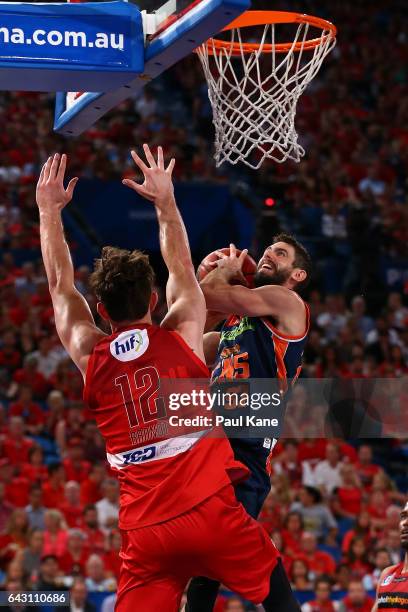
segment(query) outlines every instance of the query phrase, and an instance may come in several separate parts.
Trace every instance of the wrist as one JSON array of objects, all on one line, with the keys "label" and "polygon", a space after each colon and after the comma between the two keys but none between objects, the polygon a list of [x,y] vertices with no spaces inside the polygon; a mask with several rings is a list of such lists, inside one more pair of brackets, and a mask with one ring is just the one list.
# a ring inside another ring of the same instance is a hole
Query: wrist
[{"label": "wrist", "polygon": [[56,220],[61,219],[61,214],[62,206],[61,204],[61,208],[57,205],[52,208],[44,208],[42,209],[40,205],[39,208],[39,214],[40,220]]}]

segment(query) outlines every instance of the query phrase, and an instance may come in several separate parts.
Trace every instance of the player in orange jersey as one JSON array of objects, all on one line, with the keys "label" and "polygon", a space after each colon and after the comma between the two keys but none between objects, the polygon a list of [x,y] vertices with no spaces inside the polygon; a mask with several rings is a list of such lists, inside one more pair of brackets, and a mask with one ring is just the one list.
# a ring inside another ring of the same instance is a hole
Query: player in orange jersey
[{"label": "player in orange jersey", "polygon": [[166,420],[166,402],[159,395],[160,378],[169,376],[170,370],[185,378],[208,378],[209,373],[204,363],[203,336],[206,314],[205,300],[196,280],[186,232],[174,198],[172,179],[174,160],[165,168],[161,147],[155,160],[148,146],[144,145],[146,163],[134,151],[131,156],[144,175],[143,186],[127,179],[124,183],[154,204],[159,224],[161,252],[169,273],[166,291],[168,312],[160,327],[152,325],[151,314],[157,302],[157,295],[153,290],[153,271],[146,255],[106,246],[96,264],[91,283],[98,297],[98,313],[110,323],[112,333],[107,335],[96,326],[87,302],[75,287],[73,267],[61,220],[61,211],[71,199],[77,179],[72,179],[65,190],[63,184],[67,156],[49,158],[41,172],[37,188],[42,252],[54,309],[56,327],[62,342],[83,375],[85,382],[84,396],[106,441],[108,461],[118,477],[121,488],[119,525],[122,533],[121,566],[116,611],[177,612],[185,585],[192,575],[206,575],[223,583],[244,597],[257,603],[263,602],[266,611],[294,612],[299,610],[285,575],[276,549],[260,526],[246,514],[236,500],[231,482],[232,474],[246,470],[234,457],[226,437],[209,436],[210,428],[195,433],[171,438],[164,435]]}]

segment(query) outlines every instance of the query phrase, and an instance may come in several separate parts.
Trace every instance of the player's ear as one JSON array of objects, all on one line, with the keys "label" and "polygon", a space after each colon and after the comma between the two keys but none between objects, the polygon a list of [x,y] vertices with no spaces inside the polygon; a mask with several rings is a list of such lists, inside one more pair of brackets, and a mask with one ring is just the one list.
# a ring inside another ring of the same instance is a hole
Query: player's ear
[{"label": "player's ear", "polygon": [[307,275],[306,271],[299,268],[295,268],[292,273],[291,277],[296,283],[300,283],[307,279]]},{"label": "player's ear", "polygon": [[159,297],[157,291],[152,291],[152,292],[149,304],[149,308],[150,312],[153,312],[155,309],[158,303]]},{"label": "player's ear", "polygon": [[99,315],[103,320],[107,321],[111,320],[110,319],[105,307],[102,302],[97,302],[96,308]]}]

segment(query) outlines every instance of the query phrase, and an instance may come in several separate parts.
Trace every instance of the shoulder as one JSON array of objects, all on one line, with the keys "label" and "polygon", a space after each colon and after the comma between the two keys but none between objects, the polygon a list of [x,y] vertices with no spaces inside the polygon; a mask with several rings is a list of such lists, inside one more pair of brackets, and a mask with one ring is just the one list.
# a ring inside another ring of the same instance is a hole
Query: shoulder
[{"label": "shoulder", "polygon": [[380,575],[378,581],[378,586],[381,586],[382,583],[385,578],[392,575],[395,571],[399,568],[400,564],[395,564],[393,565],[388,567],[383,570]]}]

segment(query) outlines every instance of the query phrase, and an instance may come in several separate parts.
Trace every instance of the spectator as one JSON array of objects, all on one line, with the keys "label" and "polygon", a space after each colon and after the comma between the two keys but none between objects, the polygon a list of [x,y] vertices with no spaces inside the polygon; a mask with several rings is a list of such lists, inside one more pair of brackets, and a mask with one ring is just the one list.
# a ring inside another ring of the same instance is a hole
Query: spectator
[{"label": "spectator", "polygon": [[298,558],[293,561],[290,567],[289,573],[289,577],[291,584],[292,588],[297,591],[301,591],[312,590],[313,586],[310,580],[309,575],[309,568],[307,563],[302,559]]},{"label": "spectator", "polygon": [[385,190],[385,183],[379,178],[378,169],[373,163],[368,169],[367,174],[359,183],[358,187],[360,192],[367,195],[380,196],[384,194]]},{"label": "spectator", "polygon": [[361,483],[366,490],[370,490],[371,488],[374,476],[381,471],[381,468],[373,463],[372,448],[367,444],[362,444],[358,450],[358,460],[355,466],[356,471]]},{"label": "spectator", "polygon": [[58,579],[59,573],[59,566],[57,556],[49,554],[42,557],[40,567],[39,578],[38,582],[36,586],[36,590],[41,591],[54,591],[61,590],[60,580]]},{"label": "spectator", "polygon": [[335,579],[334,590],[341,591],[347,591],[348,587],[351,577],[351,570],[347,563],[341,563],[336,567]]},{"label": "spectator", "polygon": [[43,495],[41,487],[37,484],[34,484],[30,490],[29,499],[29,503],[25,508],[28,518],[30,529],[41,530],[45,530],[45,512],[46,510],[43,504]]},{"label": "spectator", "polygon": [[375,551],[374,556],[374,568],[372,572],[365,575],[363,579],[363,584],[364,588],[368,591],[372,591],[376,590],[378,581],[381,574],[384,569],[392,565],[391,558],[389,553],[386,548],[380,548]]},{"label": "spectator", "polygon": [[366,302],[363,296],[358,295],[354,297],[351,303],[351,310],[350,319],[357,328],[362,335],[363,339],[365,340],[370,332],[374,329],[374,322],[372,318],[366,315]]},{"label": "spectator", "polygon": [[9,426],[8,431],[2,443],[4,455],[8,458],[13,465],[19,465],[28,462],[29,458],[29,451],[33,445],[32,440],[24,436],[24,420],[19,416],[12,416],[9,421]]},{"label": "spectator", "polygon": [[29,356],[37,360],[37,370],[45,379],[49,379],[54,373],[60,361],[66,357],[66,353],[59,344],[59,348],[53,347],[53,341],[51,337],[47,335],[42,337],[39,341],[38,346],[38,350],[31,352]]},{"label": "spectator", "polygon": [[58,558],[65,554],[67,547],[68,535],[64,521],[61,512],[55,509],[46,510],[45,517],[44,546],[43,554],[47,556],[52,555]]},{"label": "spectator", "polygon": [[350,582],[347,596],[342,599],[338,608],[339,612],[371,612],[374,602],[372,598],[368,596],[361,581],[352,579]]},{"label": "spectator", "polygon": [[402,552],[401,547],[399,530],[393,529],[386,534],[384,539],[383,546],[388,552],[391,558],[391,563],[392,565],[400,563],[402,558]]},{"label": "spectator", "polygon": [[19,386],[17,401],[10,405],[9,413],[12,418],[14,416],[23,418],[25,425],[25,432],[32,435],[38,435],[43,429],[45,421],[45,415],[41,407],[38,403],[32,401],[33,394],[31,388],[27,385],[23,384]]},{"label": "spectator", "polygon": [[23,368],[17,370],[12,378],[19,385],[24,385],[28,386],[32,389],[33,395],[36,400],[45,400],[49,389],[49,385],[45,378],[38,370],[38,362],[36,358],[31,355],[27,355],[24,360],[23,364]]},{"label": "spectator", "polygon": [[24,474],[29,480],[32,483],[41,483],[45,481],[48,477],[48,473],[46,465],[44,465],[44,454],[42,448],[38,446],[32,446],[29,451],[29,462],[24,464],[21,469]]},{"label": "spectator", "polygon": [[48,410],[46,426],[46,430],[53,439],[55,435],[55,430],[58,422],[63,419],[65,407],[65,401],[63,395],[59,390],[53,390],[49,392],[46,402]]},{"label": "spectator", "polygon": [[83,531],[76,529],[71,529],[68,533],[68,541],[66,550],[59,560],[60,567],[66,576],[85,575],[86,564],[89,556],[89,551],[87,538]]},{"label": "spectator", "polygon": [[95,504],[98,515],[98,522],[103,532],[108,533],[111,528],[116,528],[118,523],[119,511],[119,491],[118,482],[113,479],[106,479],[103,484],[104,497]]},{"label": "spectator", "polygon": [[83,456],[84,452],[81,438],[73,437],[67,441],[67,455],[63,462],[66,478],[71,481],[76,481],[79,483],[86,479],[90,469],[90,463],[83,460]]},{"label": "spectator", "polygon": [[42,485],[44,504],[47,508],[57,508],[63,499],[64,493],[64,483],[65,475],[63,466],[59,463],[51,463],[48,467],[48,473],[49,477],[47,482]]},{"label": "spectator", "polygon": [[12,560],[19,551],[21,552],[28,544],[28,535],[29,527],[27,515],[24,509],[18,508],[12,512],[3,534],[0,534],[0,566],[6,567],[8,563]]},{"label": "spectator", "polygon": [[336,612],[338,609],[338,602],[331,602],[331,595],[332,587],[330,578],[326,577],[321,577],[316,580],[315,585],[315,599],[304,604],[301,608],[302,612]]},{"label": "spectator", "polygon": [[347,321],[341,296],[335,295],[329,295],[326,299],[326,310],[319,315],[318,316],[316,321],[318,326],[323,330],[328,341],[332,341],[335,340],[339,332],[345,325]]},{"label": "spectator", "polygon": [[0,481],[0,532],[1,534],[4,530],[13,511],[13,505],[8,502],[5,498],[5,487],[4,483]]},{"label": "spectator", "polygon": [[342,545],[342,549],[343,553],[347,553],[350,547],[351,542],[356,536],[363,537],[368,546],[371,542],[372,537],[371,532],[371,518],[370,513],[366,511],[362,511],[358,516],[354,525],[352,529],[348,530],[345,534],[343,538]]},{"label": "spectator", "polygon": [[361,511],[362,505],[362,495],[361,484],[356,473],[353,465],[349,464],[343,464],[341,468],[341,477],[342,481],[341,486],[335,490],[335,497],[333,503],[333,509],[337,517],[342,518],[355,519]]},{"label": "spectator", "polygon": [[44,542],[43,532],[38,529],[34,529],[30,535],[28,546],[23,550],[22,563],[23,571],[24,575],[29,577],[30,584],[33,585],[37,582],[40,572],[41,559]]},{"label": "spectator", "polygon": [[311,578],[314,579],[322,575],[334,575],[336,564],[332,556],[327,552],[318,550],[316,537],[313,533],[305,531],[302,536],[300,548],[301,552],[294,559],[302,559],[308,564]]},{"label": "spectator", "polygon": [[86,576],[87,574],[86,583],[87,588],[90,592],[99,591],[112,591],[116,589],[116,580],[112,578],[106,578],[104,564],[101,558],[97,555],[91,555],[86,564]]},{"label": "spectator", "polygon": [[103,558],[107,576],[113,576],[118,582],[121,564],[121,560],[119,554],[121,547],[121,535],[119,530],[112,530],[109,536],[108,543],[108,549]]},{"label": "spectator", "polygon": [[60,505],[60,509],[64,516],[66,522],[69,528],[77,528],[81,526],[83,509],[80,499],[80,487],[79,483],[73,480],[71,480],[64,485],[64,500]]},{"label": "spectator", "polygon": [[98,520],[98,514],[95,505],[89,503],[83,510],[83,531],[87,537],[91,553],[98,554],[103,554],[105,550],[105,534],[99,529]]},{"label": "spectator", "polygon": [[301,488],[298,495],[299,501],[292,504],[289,510],[299,512],[303,520],[305,529],[310,532],[313,532],[318,539],[322,539],[330,532],[334,533],[337,529],[337,524],[329,508],[322,503],[322,496],[319,490],[313,487],[306,486]]},{"label": "spectator", "polygon": [[84,505],[89,504],[95,504],[102,496],[102,484],[106,476],[106,470],[103,464],[97,463],[92,465],[91,466],[89,476],[81,482],[81,501]]},{"label": "spectator", "polygon": [[61,608],[61,610],[65,610],[67,612],[96,612],[95,606],[89,601],[88,596],[86,584],[82,577],[76,577],[74,580],[70,589],[70,606]]},{"label": "spectator", "polygon": [[292,511],[287,514],[284,520],[283,530],[281,530],[282,540],[284,545],[285,553],[290,556],[295,556],[300,549],[300,543],[304,528],[302,516],[299,512]]},{"label": "spectator", "polygon": [[354,576],[361,578],[367,573],[371,571],[372,567],[368,559],[368,550],[364,538],[356,536],[351,542],[349,550],[347,554],[347,562]]},{"label": "spectator", "polygon": [[308,484],[320,488],[324,494],[330,495],[333,491],[335,489],[339,487],[341,483],[341,477],[340,472],[342,465],[338,447],[334,444],[331,443],[327,444],[325,453],[326,459],[318,463],[308,479]]},{"label": "spectator", "polygon": [[5,499],[14,506],[19,508],[27,506],[29,493],[29,481],[24,476],[18,475],[19,470],[18,466],[14,466],[9,459],[3,458],[0,462],[0,479],[3,483],[5,488]]}]

